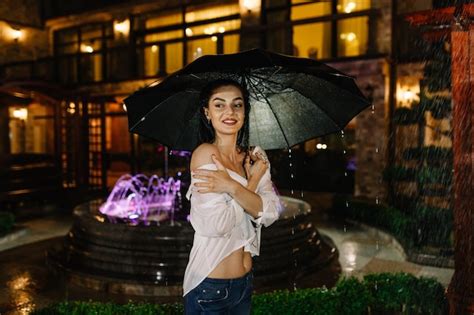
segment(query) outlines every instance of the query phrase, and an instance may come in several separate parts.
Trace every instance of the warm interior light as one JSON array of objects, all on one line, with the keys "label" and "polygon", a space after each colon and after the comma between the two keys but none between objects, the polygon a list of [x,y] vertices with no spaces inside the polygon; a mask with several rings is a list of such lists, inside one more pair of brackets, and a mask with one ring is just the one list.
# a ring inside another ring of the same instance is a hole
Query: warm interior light
[{"label": "warm interior light", "polygon": [[118,33],[124,35],[128,35],[130,30],[130,21],[131,20],[127,19],[120,22],[116,21],[114,21],[114,30]]},{"label": "warm interior light", "polygon": [[340,38],[348,41],[354,41],[357,37],[355,33],[351,32],[349,33],[341,33]]},{"label": "warm interior light", "polygon": [[204,33],[208,35],[211,35],[215,33],[216,32],[216,28],[213,26],[211,27],[205,28]]},{"label": "warm interior light", "polygon": [[356,7],[356,3],[352,1],[351,1],[347,3],[344,8],[344,12],[347,13],[351,13]]},{"label": "warm interior light", "polygon": [[213,42],[216,42],[218,38],[216,37],[218,36],[212,36],[211,39]]},{"label": "warm interior light", "polygon": [[25,108],[17,108],[19,109],[14,109],[12,114],[14,118],[22,120],[26,120],[28,116],[28,110]]},{"label": "warm interior light", "polygon": [[187,37],[188,36],[193,36],[193,32],[192,29],[188,28],[187,27],[185,31]]},{"label": "warm interior light", "polygon": [[151,51],[154,53],[156,53],[158,50],[158,46],[156,45],[152,45],[151,47]]},{"label": "warm interior light", "polygon": [[219,27],[218,29],[219,33],[224,33],[225,31],[225,27]]}]

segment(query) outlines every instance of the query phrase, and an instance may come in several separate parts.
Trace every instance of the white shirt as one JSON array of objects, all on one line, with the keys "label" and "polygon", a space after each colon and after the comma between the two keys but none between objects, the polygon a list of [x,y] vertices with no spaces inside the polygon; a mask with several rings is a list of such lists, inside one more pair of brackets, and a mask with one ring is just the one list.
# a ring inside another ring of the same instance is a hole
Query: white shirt
[{"label": "white shirt", "polygon": [[[260,253],[261,225],[268,226],[278,219],[282,209],[279,197],[275,193],[271,184],[270,165],[260,180],[255,192],[262,198],[263,208],[258,214],[257,220],[244,211],[242,207],[227,193],[199,193],[193,183],[204,180],[192,178],[186,197],[191,202],[190,223],[195,231],[193,245],[185,272],[183,283],[183,296],[200,284],[223,259],[237,249],[244,247],[244,251],[250,252],[252,257]],[[230,176],[244,186],[247,186],[247,180],[234,171],[227,169]],[[213,163],[200,166],[199,169],[217,170],[217,166]],[[256,229],[250,221],[256,222]]]}]

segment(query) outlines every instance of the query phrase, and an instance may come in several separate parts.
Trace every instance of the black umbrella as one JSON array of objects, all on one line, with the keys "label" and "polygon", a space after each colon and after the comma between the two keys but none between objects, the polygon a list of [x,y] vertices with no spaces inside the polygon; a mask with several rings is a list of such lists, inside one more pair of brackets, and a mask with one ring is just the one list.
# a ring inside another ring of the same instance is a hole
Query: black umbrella
[{"label": "black umbrella", "polygon": [[351,119],[370,104],[360,91],[353,78],[331,67],[312,59],[292,57],[259,49],[254,49],[239,53],[219,55],[207,55],[199,58],[180,70],[166,77],[162,82],[156,83],[134,93],[125,100],[128,115],[130,131],[154,139],[163,144],[177,150],[192,150],[198,145],[199,109],[198,99],[201,89],[211,81],[223,78],[235,80],[246,86],[250,94],[251,110],[249,120],[249,144],[253,146],[258,145],[265,149],[288,148],[309,139],[342,130]]}]

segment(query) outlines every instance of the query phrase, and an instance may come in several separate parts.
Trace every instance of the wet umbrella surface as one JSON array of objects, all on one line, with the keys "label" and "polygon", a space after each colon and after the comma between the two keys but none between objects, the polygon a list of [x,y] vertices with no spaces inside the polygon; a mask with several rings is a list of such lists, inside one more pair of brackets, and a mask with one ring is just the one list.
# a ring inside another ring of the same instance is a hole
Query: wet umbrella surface
[{"label": "wet umbrella surface", "polygon": [[259,49],[254,49],[240,53],[224,55],[209,55],[201,57],[179,71],[169,76],[159,83],[155,83],[144,89],[138,91],[125,100],[128,114],[130,131],[156,140],[174,149],[191,151],[198,145],[199,111],[199,97],[201,89],[210,82],[219,79],[229,79],[239,82],[247,88],[250,94],[251,110],[249,120],[250,137],[249,141],[251,146],[258,145],[265,149],[288,148],[309,139],[342,130],[351,119],[370,104],[360,91],[353,78],[316,60],[286,56]]}]

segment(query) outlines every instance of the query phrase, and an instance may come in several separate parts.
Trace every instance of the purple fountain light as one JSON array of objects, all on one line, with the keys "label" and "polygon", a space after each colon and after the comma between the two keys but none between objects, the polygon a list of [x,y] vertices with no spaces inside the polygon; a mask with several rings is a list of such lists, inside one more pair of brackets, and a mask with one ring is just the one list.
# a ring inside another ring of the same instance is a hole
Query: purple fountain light
[{"label": "purple fountain light", "polygon": [[140,174],[134,176],[127,174],[120,177],[106,201],[98,210],[112,219],[117,218],[130,220],[132,222],[142,221],[147,222],[154,221],[158,223],[169,218],[173,225],[174,219],[174,211],[179,205],[177,199],[179,200],[180,194],[181,180],[170,177],[168,181],[155,175],[150,177]]}]

